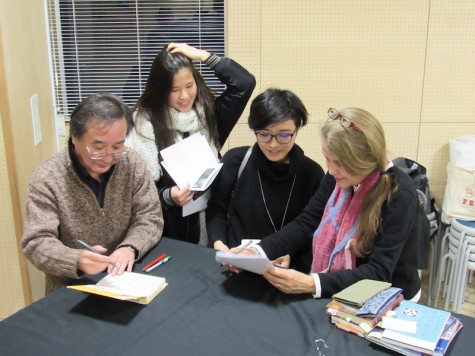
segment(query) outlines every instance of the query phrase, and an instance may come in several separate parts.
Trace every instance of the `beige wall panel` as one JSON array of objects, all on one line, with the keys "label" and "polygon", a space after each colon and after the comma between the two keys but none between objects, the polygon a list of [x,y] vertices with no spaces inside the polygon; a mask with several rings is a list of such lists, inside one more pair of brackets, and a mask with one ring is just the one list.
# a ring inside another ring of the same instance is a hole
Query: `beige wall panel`
[{"label": "beige wall panel", "polygon": [[223,154],[229,149],[235,147],[252,145],[256,142],[255,137],[253,133],[249,128],[247,124],[247,118],[245,123],[238,123],[234,128],[232,132],[227,141],[227,145],[225,149],[220,152]]},{"label": "beige wall panel", "polygon": [[226,55],[238,62],[256,77],[257,84],[252,96],[237,125],[224,145],[222,151],[223,155],[229,148],[251,144],[253,139],[247,125],[247,120],[249,113],[249,106],[253,98],[260,93],[260,87],[259,82],[261,75],[260,71],[261,65],[261,58],[260,54],[261,48],[261,2],[251,0],[243,1],[231,0],[226,2]]},{"label": "beige wall panel", "polygon": [[298,135],[296,139],[296,143],[305,151],[305,155],[309,157],[320,164],[325,171],[326,169],[324,157],[322,153],[320,141],[320,134],[321,122],[311,122],[304,127],[300,129]]},{"label": "beige wall panel", "polygon": [[405,157],[417,161],[417,148],[419,128],[419,124],[412,123],[383,123],[383,127],[386,135],[387,149],[389,158],[392,159],[399,157]]},{"label": "beige wall panel", "polygon": [[[428,33],[427,56],[422,117],[423,122],[474,122],[475,100],[475,1],[471,0],[439,0],[431,2],[430,20]],[[470,133],[475,134],[473,126]]]},{"label": "beige wall panel", "polygon": [[[226,33],[226,55],[238,62],[256,77],[257,84],[251,99],[261,92],[260,86],[261,70],[261,2],[252,0],[240,1],[242,0],[231,0],[226,2],[226,20],[227,24]],[[246,125],[249,111],[249,102],[248,106],[238,122]],[[230,147],[227,142],[226,148]]]},{"label": "beige wall panel", "polygon": [[[20,202],[26,202],[26,190],[31,172],[43,159],[55,151],[55,143],[54,120],[49,69],[46,24],[44,13],[44,1],[34,1],[22,0],[2,2],[2,26],[6,76],[12,121],[11,123],[17,164],[18,183],[20,190]],[[30,97],[38,93],[39,113],[41,124],[42,141],[38,146],[34,146],[33,130],[30,106]]]},{"label": "beige wall panel", "polygon": [[[378,115],[383,121],[398,122],[419,122],[420,113],[428,8],[428,1],[394,1],[280,1],[262,0],[262,87],[277,86],[292,89],[300,96],[312,114],[326,111],[329,107],[356,106],[364,108]],[[310,119],[318,119],[316,115]]]},{"label": "beige wall panel", "polygon": [[0,319],[5,318],[20,309],[24,306],[23,292],[20,269],[12,266],[19,266],[18,253],[13,215],[12,201],[9,180],[7,170],[3,167],[7,167],[5,147],[2,125],[0,125],[0,199],[0,241],[1,245],[0,252],[0,268],[2,272],[0,276]]},{"label": "beige wall panel", "polygon": [[[13,142],[13,147],[8,148],[14,151],[19,199],[23,213],[25,208],[27,186],[32,170],[45,158],[55,152],[56,148],[55,140],[53,108],[48,57],[48,49],[45,14],[44,1],[17,0],[15,1],[0,1],[0,20],[3,57],[8,104]],[[30,105],[30,96],[38,94],[38,102],[42,142],[35,146],[34,142],[32,120]],[[33,285],[33,299],[38,299],[44,295],[44,275],[35,268],[30,266],[30,278]],[[16,274],[19,268],[17,259],[19,254],[24,258],[17,248],[16,254],[11,260],[5,274]],[[18,243],[13,236],[1,233],[0,240],[1,245],[12,244],[16,247]],[[22,296],[16,295],[15,300],[5,301],[10,305],[15,305]],[[3,240],[15,239],[8,242]]]}]

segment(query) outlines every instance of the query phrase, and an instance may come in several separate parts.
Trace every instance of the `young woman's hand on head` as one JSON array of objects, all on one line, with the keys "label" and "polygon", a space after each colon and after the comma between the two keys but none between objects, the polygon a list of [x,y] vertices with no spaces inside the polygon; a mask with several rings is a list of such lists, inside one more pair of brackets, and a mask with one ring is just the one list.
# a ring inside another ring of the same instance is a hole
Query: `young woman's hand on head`
[{"label": "young woman's hand on head", "polygon": [[171,198],[175,204],[179,206],[183,206],[192,200],[195,191],[191,191],[190,188],[189,183],[185,188],[181,189],[177,186],[173,186],[170,191]]},{"label": "young woman's hand on head", "polygon": [[170,43],[167,48],[167,52],[168,51],[172,53],[178,53],[182,54],[192,60],[196,60],[205,61],[210,55],[210,53],[204,50],[199,49],[191,46],[185,43]]}]

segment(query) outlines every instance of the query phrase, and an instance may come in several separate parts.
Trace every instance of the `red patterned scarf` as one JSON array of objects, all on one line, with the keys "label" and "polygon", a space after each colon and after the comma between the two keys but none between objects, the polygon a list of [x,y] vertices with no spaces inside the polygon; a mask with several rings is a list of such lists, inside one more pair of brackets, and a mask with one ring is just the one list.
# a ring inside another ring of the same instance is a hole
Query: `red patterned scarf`
[{"label": "red patterned scarf", "polygon": [[352,241],[358,238],[357,233],[359,225],[361,208],[362,203],[366,195],[376,184],[380,178],[380,172],[376,171],[364,178],[360,185],[354,194],[352,194],[353,187],[342,189],[337,185],[325,207],[324,213],[320,224],[314,234],[312,246],[313,254],[312,273],[324,273],[347,269],[354,269],[356,264],[356,257],[352,245]]}]

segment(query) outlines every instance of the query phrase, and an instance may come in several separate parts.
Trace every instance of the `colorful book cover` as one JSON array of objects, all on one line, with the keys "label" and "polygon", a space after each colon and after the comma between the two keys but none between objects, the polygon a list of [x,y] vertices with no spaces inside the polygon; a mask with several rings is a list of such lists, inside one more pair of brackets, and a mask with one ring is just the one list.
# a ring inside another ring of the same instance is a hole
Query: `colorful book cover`
[{"label": "colorful book cover", "polygon": [[398,307],[403,299],[403,295],[398,293],[391,302],[387,304],[385,308],[381,311],[379,315],[375,317],[362,317],[355,315],[355,309],[349,308],[338,301],[334,300],[327,304],[327,313],[333,316],[336,316],[347,321],[357,325],[368,333],[381,319],[388,311],[393,310]]},{"label": "colorful book cover", "polygon": [[[391,321],[391,329],[385,323],[385,318],[382,325],[385,329],[382,334],[382,340],[390,343],[394,343],[414,350],[432,354],[436,347],[448,321],[451,315],[450,312],[429,307],[409,301],[404,300],[395,311],[394,320]],[[414,330],[406,331],[411,328]]]},{"label": "colorful book cover", "polygon": [[402,293],[402,289],[395,287],[391,287],[377,294],[371,298],[366,302],[364,304],[356,313],[357,316],[368,317],[375,317],[381,314],[386,307],[393,301],[396,296]]},{"label": "colorful book cover", "polygon": [[333,318],[332,316],[332,321],[335,325],[338,328],[351,334],[364,338],[366,333],[357,326],[353,324],[346,322],[343,320],[336,320],[339,318],[336,318],[333,322]]},{"label": "colorful book cover", "polygon": [[434,355],[440,356],[444,356],[449,346],[459,331],[463,326],[459,318],[451,316],[444,331],[441,336],[437,345],[434,351]]}]

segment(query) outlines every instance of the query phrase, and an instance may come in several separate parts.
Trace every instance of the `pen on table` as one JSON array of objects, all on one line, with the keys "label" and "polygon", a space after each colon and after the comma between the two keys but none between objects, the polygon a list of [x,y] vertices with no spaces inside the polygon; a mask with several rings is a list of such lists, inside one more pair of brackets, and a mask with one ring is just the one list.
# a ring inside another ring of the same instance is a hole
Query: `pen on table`
[{"label": "pen on table", "polygon": [[151,262],[144,267],[143,267],[142,271],[145,271],[154,265],[167,257],[166,253],[163,253]]},{"label": "pen on table", "polygon": [[[91,246],[85,242],[79,239],[77,239],[76,242],[86,249],[97,254],[101,254]],[[110,262],[108,263],[112,265],[116,267],[118,266],[113,262]]]},{"label": "pen on table", "polygon": [[253,241],[251,241],[253,240],[249,241],[245,244],[239,248],[234,252],[234,254],[238,254],[248,247],[248,246],[252,244]]},{"label": "pen on table", "polygon": [[153,270],[161,265],[165,263],[171,259],[171,256],[167,256],[167,257],[157,263],[148,269],[144,271],[146,272],[149,272]]}]

